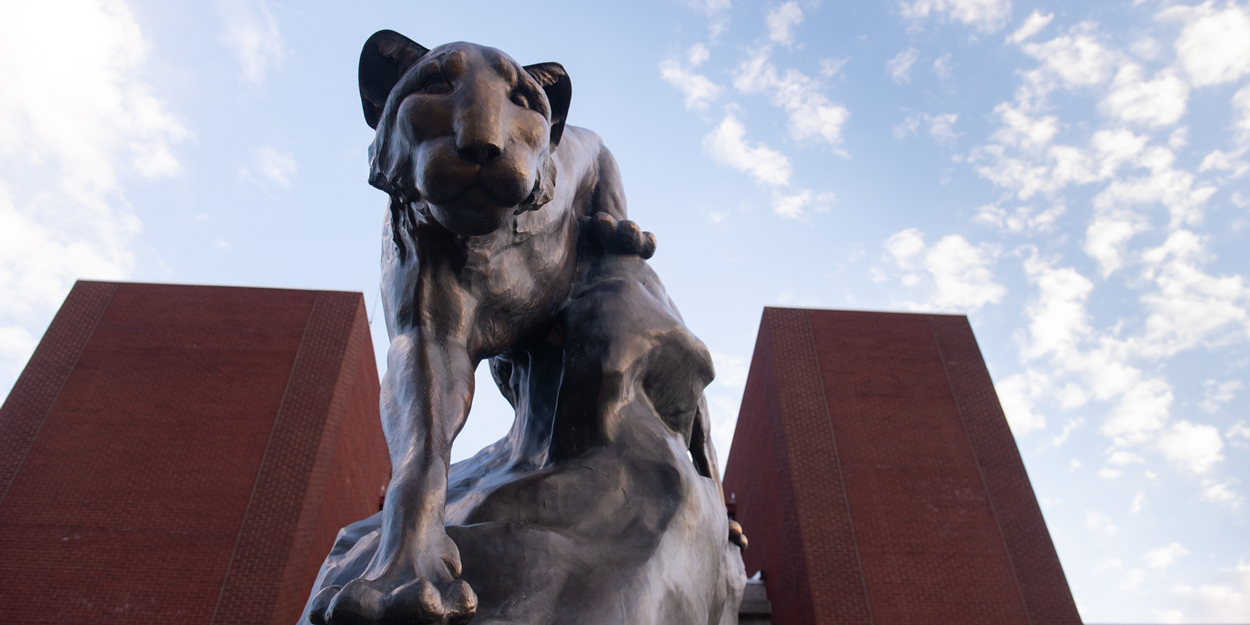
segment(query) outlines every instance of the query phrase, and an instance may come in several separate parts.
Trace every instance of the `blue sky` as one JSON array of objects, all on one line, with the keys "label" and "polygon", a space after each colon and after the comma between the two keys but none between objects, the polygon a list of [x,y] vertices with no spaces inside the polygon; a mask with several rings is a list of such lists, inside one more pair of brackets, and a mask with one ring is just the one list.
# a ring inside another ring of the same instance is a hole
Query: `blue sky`
[{"label": "blue sky", "polygon": [[[1250,622],[1250,532],[1247,527],[1250,457],[1250,176],[1250,9],[1245,2],[1013,2],[1009,0],[896,0],[878,3],[758,2],[715,0],[622,3],[482,2],[454,10],[432,3],[354,3],[351,10],[321,2],[82,0],[4,3],[0,7],[0,391],[6,394],[75,278],[356,290],[375,307],[384,196],[366,184],[366,148],[372,136],[360,111],[355,72],[360,46],[373,31],[391,27],[428,46],[462,39],[498,47],[523,63],[560,61],[575,85],[569,123],[598,131],[621,164],[633,219],[659,237],[655,265],[690,325],[714,353],[719,377],[708,390],[718,448],[727,452],[762,305],[957,312],[969,314],[1086,622]],[[505,403],[485,382],[454,455],[461,459],[500,435],[510,422]],[[385,353],[384,327],[374,319],[375,350]]]}]

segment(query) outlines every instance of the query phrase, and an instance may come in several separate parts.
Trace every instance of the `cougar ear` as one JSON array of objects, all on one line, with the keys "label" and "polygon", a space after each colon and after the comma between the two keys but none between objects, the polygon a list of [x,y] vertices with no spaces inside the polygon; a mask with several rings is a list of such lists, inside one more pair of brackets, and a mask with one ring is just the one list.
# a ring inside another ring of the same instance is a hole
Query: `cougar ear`
[{"label": "cougar ear", "polygon": [[571,82],[565,69],[559,63],[547,62],[523,67],[544,89],[551,107],[551,133],[550,142],[553,149],[558,145],[564,128],[571,98]]},{"label": "cougar ear", "polygon": [[388,96],[395,85],[408,69],[430,50],[404,36],[391,30],[382,30],[373,34],[364,44],[359,63],[359,87],[366,121],[371,128],[376,128],[382,114]]}]

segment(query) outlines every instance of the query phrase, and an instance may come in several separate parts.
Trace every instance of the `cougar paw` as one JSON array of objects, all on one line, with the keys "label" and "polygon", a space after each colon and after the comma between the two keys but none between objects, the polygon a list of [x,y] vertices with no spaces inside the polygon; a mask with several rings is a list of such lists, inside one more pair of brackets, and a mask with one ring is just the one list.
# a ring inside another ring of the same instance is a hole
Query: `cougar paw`
[{"label": "cougar paw", "polygon": [[324,588],[316,594],[309,608],[309,621],[314,625],[327,625],[326,614],[330,604],[338,593],[341,587],[337,586],[329,586]]},{"label": "cougar paw", "polygon": [[436,587],[426,579],[418,579],[397,589],[391,594],[390,601],[391,609],[387,612],[388,619],[400,623],[434,623],[452,625],[465,625],[472,619],[476,611],[477,603],[476,595],[464,580],[454,580]]},{"label": "cougar paw", "polygon": [[342,587],[326,587],[315,597],[308,619],[316,625],[349,625],[382,624],[427,625],[465,625],[474,617],[477,605],[476,595],[466,582],[458,580],[436,585],[423,578],[419,578],[386,592],[379,580],[357,579]]},{"label": "cougar paw", "polygon": [[644,259],[649,259],[654,253],[656,249],[656,238],[653,233],[643,231],[635,222],[628,220],[618,220],[605,213],[597,213],[589,218],[590,222],[589,228],[592,239],[606,250],[619,254],[632,254],[637,255]]},{"label": "cougar paw", "polygon": [[731,520],[729,523],[729,541],[739,547],[740,551],[745,552],[748,545],[748,539],[743,533],[741,525],[735,521]]}]

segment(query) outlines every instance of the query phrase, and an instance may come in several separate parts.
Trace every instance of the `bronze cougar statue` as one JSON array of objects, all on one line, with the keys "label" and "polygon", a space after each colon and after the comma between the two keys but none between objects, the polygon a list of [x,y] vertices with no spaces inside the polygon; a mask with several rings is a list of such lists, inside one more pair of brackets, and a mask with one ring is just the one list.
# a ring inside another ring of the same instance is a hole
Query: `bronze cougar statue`
[{"label": "bronze cougar statue", "polygon": [[[360,89],[366,120],[375,129],[369,181],[391,197],[383,238],[382,297],[390,345],[382,386],[381,416],[394,470],[381,513],[343,529],[320,573],[300,623],[719,624],[734,623],[745,578],[737,538],[731,542],[702,390],[714,375],[705,346],[690,333],[646,260],[655,251],[655,238],[627,220],[625,198],[616,162],[595,133],[565,125],[571,94],[571,81],[559,63],[522,66],[497,49],[456,42],[430,50],[392,31],[379,31],[366,42],[360,61]],[[474,391],[474,371],[483,358],[517,415],[509,435],[465,461],[449,467],[451,444],[466,421]]]}]

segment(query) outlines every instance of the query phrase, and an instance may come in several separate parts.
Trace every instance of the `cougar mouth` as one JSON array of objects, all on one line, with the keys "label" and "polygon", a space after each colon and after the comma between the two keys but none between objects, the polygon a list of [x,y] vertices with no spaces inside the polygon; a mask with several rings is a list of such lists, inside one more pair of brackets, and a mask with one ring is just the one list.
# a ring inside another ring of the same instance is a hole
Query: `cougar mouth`
[{"label": "cougar mouth", "polygon": [[481,165],[470,162],[444,150],[419,155],[416,163],[418,191],[439,223],[456,234],[471,235],[486,234],[503,226],[509,217],[532,193],[537,174],[528,170],[523,160],[507,154]]},{"label": "cougar mouth", "polygon": [[477,236],[496,231],[507,223],[519,202],[510,203],[497,201],[492,193],[488,191],[481,185],[475,184],[453,198],[438,202],[427,199],[427,203],[433,217],[444,227],[456,234],[466,236]]}]

